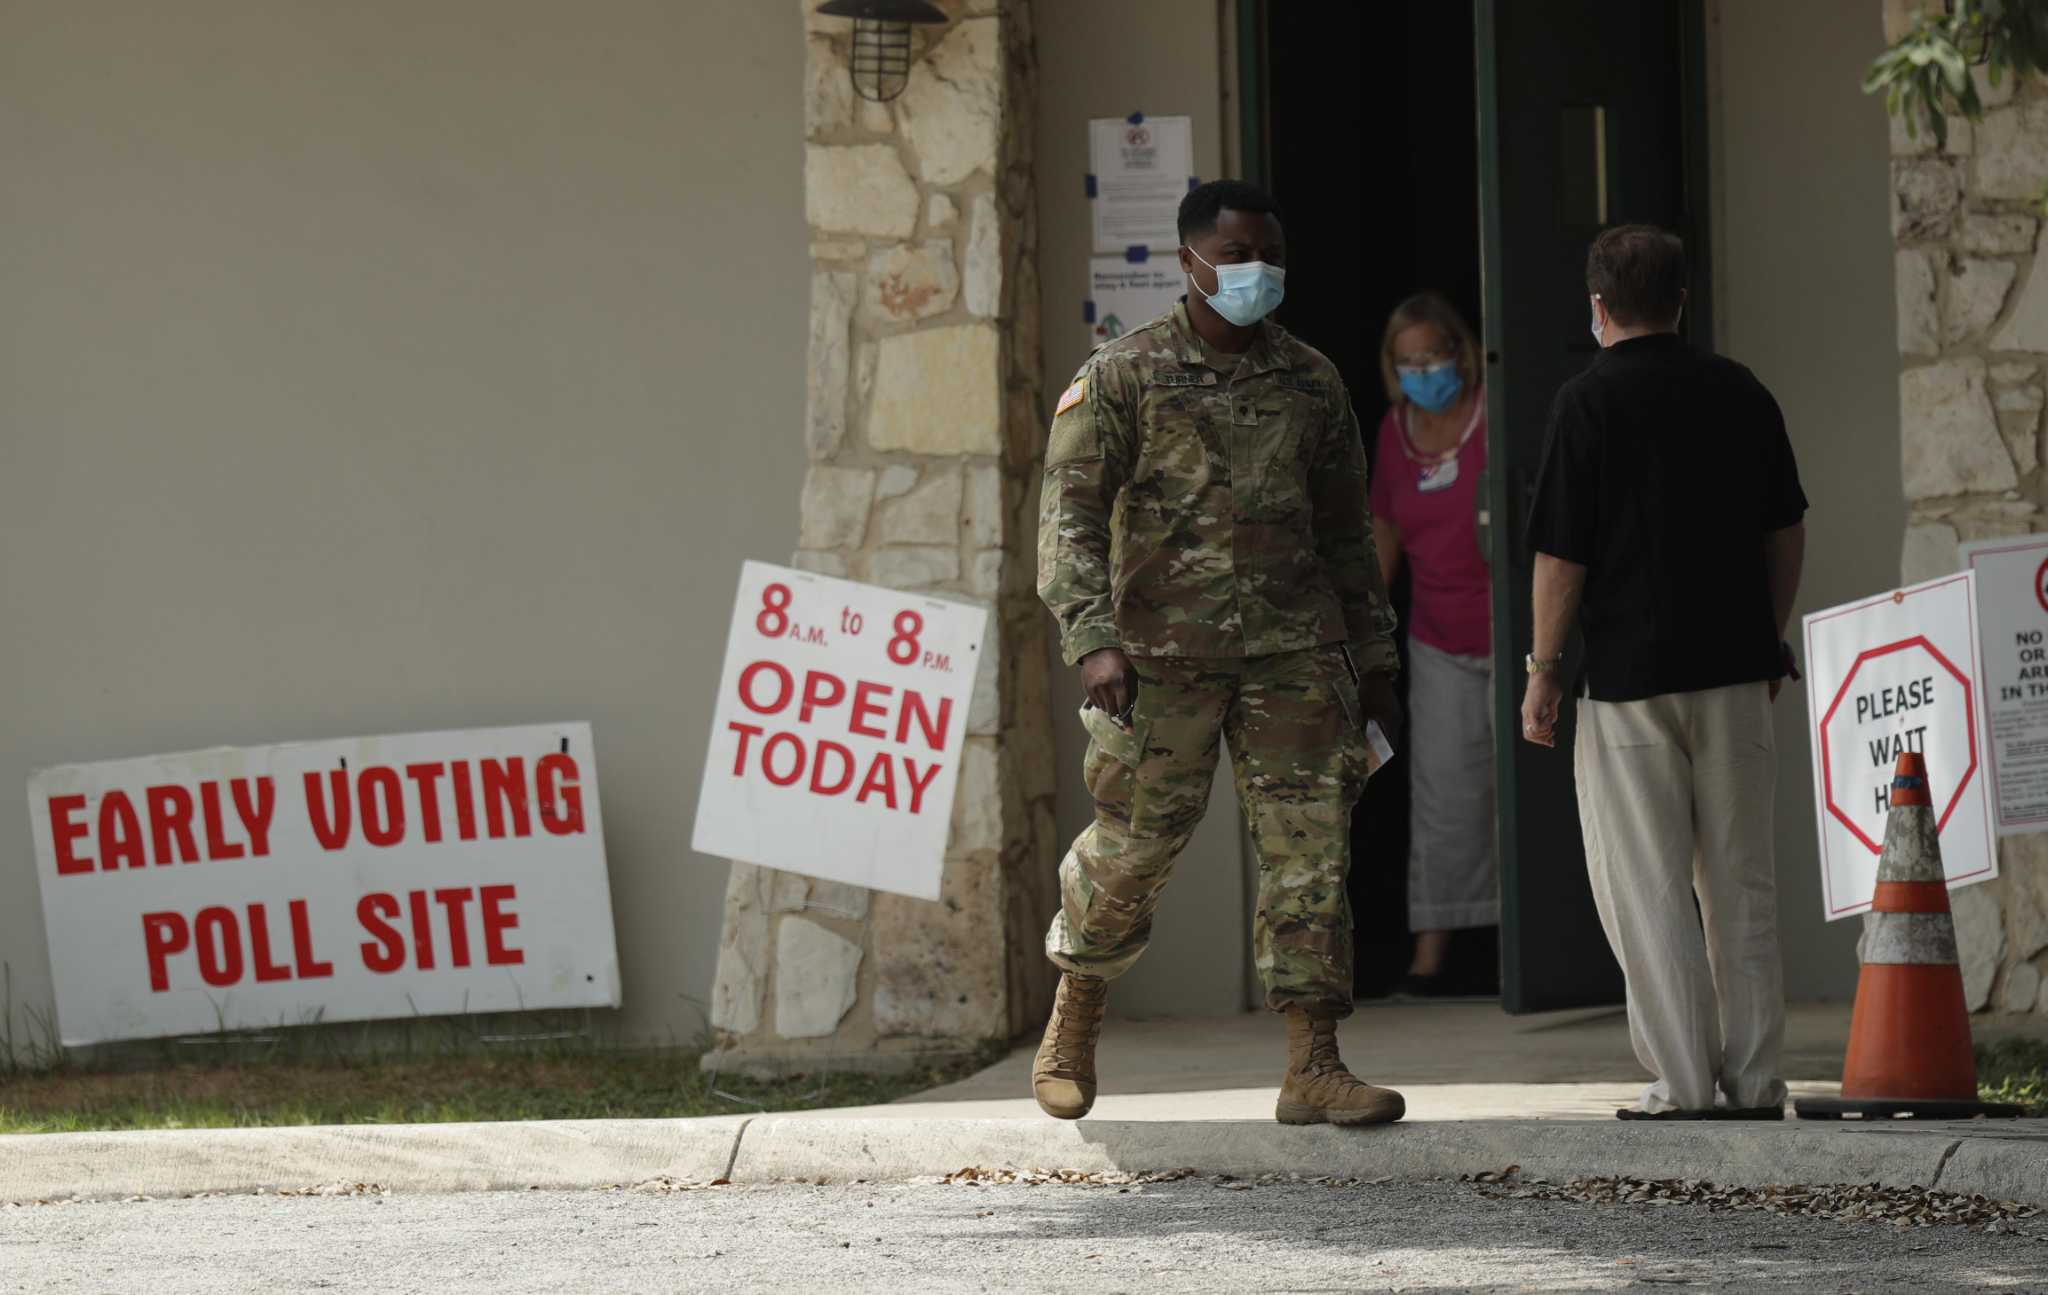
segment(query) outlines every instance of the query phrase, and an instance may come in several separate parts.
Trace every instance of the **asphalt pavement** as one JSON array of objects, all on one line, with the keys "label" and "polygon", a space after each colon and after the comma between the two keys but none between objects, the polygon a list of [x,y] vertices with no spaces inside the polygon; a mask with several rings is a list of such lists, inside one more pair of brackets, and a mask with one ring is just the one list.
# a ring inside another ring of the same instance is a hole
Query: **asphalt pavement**
[{"label": "asphalt pavement", "polygon": [[659,1184],[607,1191],[232,1197],[0,1207],[0,1292],[131,1291],[157,1295],[327,1289],[408,1292],[772,1291],[776,1292],[1069,1291],[1595,1291],[1687,1288],[1747,1291],[2048,1291],[2048,1226],[2036,1217],[1999,1232],[1709,1210],[1705,1205],[1599,1205],[1557,1200],[1489,1198],[1484,1187],[1458,1182],[1257,1185],[1247,1181],[1197,1178],[1154,1184],[739,1186],[678,1190]]}]

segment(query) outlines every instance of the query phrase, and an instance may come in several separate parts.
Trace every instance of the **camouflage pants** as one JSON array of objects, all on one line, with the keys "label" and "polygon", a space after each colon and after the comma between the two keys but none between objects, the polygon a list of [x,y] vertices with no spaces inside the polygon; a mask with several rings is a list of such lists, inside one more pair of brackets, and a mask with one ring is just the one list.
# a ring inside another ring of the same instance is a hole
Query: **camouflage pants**
[{"label": "camouflage pants", "polygon": [[1157,901],[1177,858],[1205,813],[1222,740],[1228,741],[1235,780],[1258,861],[1258,890],[1253,924],[1254,958],[1270,1009],[1300,1003],[1344,1015],[1352,1003],[1352,931],[1345,882],[1350,860],[1349,821],[1368,761],[1357,687],[1340,647],[1330,647],[1243,659],[1134,658],[1140,681],[1135,713],[1128,732],[1094,709],[1083,712],[1092,737],[1083,769],[1096,804],[1095,822],[1078,837],[1060,867],[1062,906],[1046,937],[1048,957],[1064,970],[1113,978],[1132,966],[1147,946]]}]

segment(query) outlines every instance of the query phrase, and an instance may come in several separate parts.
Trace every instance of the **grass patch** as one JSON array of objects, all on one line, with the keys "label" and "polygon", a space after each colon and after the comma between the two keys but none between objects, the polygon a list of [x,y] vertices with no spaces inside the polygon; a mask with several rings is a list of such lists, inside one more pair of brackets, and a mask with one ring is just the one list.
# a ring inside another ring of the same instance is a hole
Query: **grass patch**
[{"label": "grass patch", "polygon": [[901,1074],[799,1073],[765,1082],[703,1071],[698,1061],[711,1042],[708,1029],[693,1046],[652,1047],[625,1043],[588,1010],[487,1013],[336,1024],[311,1020],[274,1028],[64,1048],[52,1012],[26,1008],[17,1027],[10,965],[0,960],[0,1134],[119,1130],[616,1118],[680,1118],[881,1104],[964,1077],[1004,1056],[1006,1046],[992,1042],[970,1057],[919,1065]]},{"label": "grass patch", "polygon": [[849,1074],[797,1075],[769,1082],[703,1074],[693,1050],[637,1051],[594,1049],[521,1054],[377,1057],[182,1063],[137,1070],[90,1071],[72,1068],[0,1074],[0,1133],[590,1118],[676,1118],[882,1103],[963,1076],[984,1063],[980,1059],[893,1076]]},{"label": "grass patch", "polygon": [[1989,1102],[2011,1103],[2023,1106],[2028,1116],[2048,1118],[2048,1040],[2029,1038],[2010,1038],[1976,1047],[1980,1099]]}]

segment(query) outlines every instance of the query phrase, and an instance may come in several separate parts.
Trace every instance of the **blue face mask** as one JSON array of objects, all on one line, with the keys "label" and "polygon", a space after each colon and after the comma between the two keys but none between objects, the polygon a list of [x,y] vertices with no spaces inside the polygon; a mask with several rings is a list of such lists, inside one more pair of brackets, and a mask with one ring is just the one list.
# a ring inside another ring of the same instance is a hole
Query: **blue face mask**
[{"label": "blue face mask", "polygon": [[1203,293],[1190,273],[1189,282],[1217,313],[1232,324],[1247,328],[1271,313],[1281,304],[1284,294],[1284,269],[1261,262],[1213,266],[1190,249],[1190,255],[1215,272],[1218,286],[1214,294]]},{"label": "blue face mask", "polygon": [[1398,369],[1399,385],[1404,395],[1412,402],[1431,414],[1441,413],[1451,407],[1462,391],[1463,382],[1455,363],[1445,362],[1422,369]]}]

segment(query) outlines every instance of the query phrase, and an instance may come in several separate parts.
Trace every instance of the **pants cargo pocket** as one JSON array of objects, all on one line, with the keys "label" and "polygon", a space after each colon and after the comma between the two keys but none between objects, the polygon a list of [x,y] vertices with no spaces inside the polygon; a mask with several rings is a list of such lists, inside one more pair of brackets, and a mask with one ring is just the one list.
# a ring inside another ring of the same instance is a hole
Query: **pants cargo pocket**
[{"label": "pants cargo pocket", "polygon": [[1340,644],[1318,649],[1317,658],[1331,694],[1336,720],[1334,740],[1341,749],[1346,772],[1354,784],[1361,786],[1374,769],[1375,761],[1366,738],[1366,723],[1360,683],[1346,649]]},{"label": "pants cargo pocket", "polygon": [[1080,717],[1091,739],[1084,765],[1084,774],[1091,793],[1098,803],[1127,804],[1130,797],[1130,786],[1144,758],[1150,723],[1135,714],[1128,727],[1119,724],[1108,714],[1091,703],[1081,708]]},{"label": "pants cargo pocket", "polygon": [[1363,733],[1364,719],[1359,681],[1353,672],[1348,656],[1341,645],[1319,649],[1317,655],[1325,677],[1348,730],[1354,733]]}]

